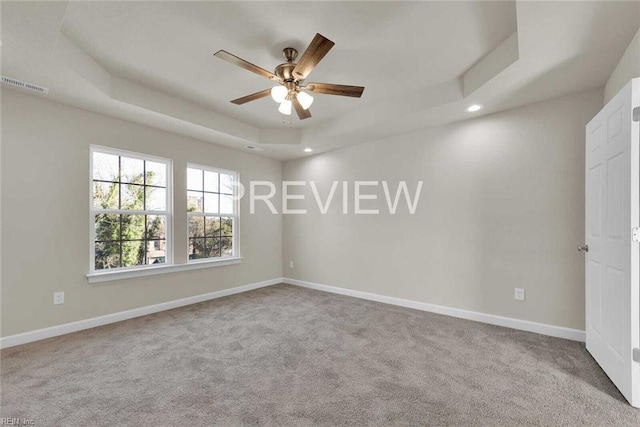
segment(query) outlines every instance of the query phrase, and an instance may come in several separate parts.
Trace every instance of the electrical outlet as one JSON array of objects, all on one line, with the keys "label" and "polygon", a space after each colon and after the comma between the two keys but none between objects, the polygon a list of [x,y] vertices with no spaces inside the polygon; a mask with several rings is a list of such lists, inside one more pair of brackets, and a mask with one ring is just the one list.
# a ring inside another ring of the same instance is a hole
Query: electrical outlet
[{"label": "electrical outlet", "polygon": [[292,259],[289,264],[289,268],[292,269],[294,269],[294,262]]},{"label": "electrical outlet", "polygon": [[53,295],[53,304],[55,305],[64,304],[64,292],[55,292]]},{"label": "electrical outlet", "polygon": [[525,290],[522,288],[515,288],[515,294],[514,296],[515,300],[525,301]]}]

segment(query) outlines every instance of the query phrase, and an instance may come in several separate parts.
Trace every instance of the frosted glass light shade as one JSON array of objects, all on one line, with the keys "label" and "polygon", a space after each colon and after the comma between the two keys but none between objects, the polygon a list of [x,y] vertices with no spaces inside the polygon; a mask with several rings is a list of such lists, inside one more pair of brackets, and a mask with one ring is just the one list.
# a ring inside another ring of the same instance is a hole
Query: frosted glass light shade
[{"label": "frosted glass light shade", "polygon": [[276,86],[271,89],[271,94],[272,98],[275,102],[280,103],[284,101],[286,96],[288,92],[287,88],[279,85],[280,86]]},{"label": "frosted glass light shade", "polygon": [[298,92],[296,96],[301,105],[304,110],[306,110],[310,107],[313,102],[314,98],[308,94],[304,92]]},{"label": "frosted glass light shade", "polygon": [[291,115],[292,103],[290,100],[285,100],[281,102],[280,106],[278,109],[278,111],[285,115]]}]

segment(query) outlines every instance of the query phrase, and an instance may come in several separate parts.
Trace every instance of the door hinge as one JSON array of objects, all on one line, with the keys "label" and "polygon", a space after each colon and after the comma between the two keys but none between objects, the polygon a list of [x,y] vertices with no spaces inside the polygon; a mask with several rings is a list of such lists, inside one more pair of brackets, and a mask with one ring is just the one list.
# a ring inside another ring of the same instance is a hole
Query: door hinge
[{"label": "door hinge", "polygon": [[632,110],[633,114],[633,121],[637,122],[640,121],[640,107],[636,107]]},{"label": "door hinge", "polygon": [[640,228],[638,227],[634,227],[632,230],[632,241],[636,243],[640,243]]},{"label": "door hinge", "polygon": [[633,351],[633,360],[636,362],[640,363],[640,348],[634,348]]}]

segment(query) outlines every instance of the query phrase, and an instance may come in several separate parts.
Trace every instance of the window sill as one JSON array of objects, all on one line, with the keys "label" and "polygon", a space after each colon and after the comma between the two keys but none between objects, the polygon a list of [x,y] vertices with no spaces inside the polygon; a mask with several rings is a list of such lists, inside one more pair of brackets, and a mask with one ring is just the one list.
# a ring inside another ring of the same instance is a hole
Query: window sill
[{"label": "window sill", "polygon": [[225,258],[212,260],[192,261],[185,264],[155,266],[122,270],[93,272],[86,275],[89,283],[95,283],[119,280],[140,277],[156,275],[216,267],[237,264],[241,263],[243,257],[229,257]]}]

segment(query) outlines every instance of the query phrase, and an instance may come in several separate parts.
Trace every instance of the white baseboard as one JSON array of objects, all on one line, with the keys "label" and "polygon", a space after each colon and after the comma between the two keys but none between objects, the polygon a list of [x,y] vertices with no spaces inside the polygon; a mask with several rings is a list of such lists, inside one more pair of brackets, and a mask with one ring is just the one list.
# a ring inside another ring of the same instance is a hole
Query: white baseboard
[{"label": "white baseboard", "polygon": [[168,310],[201,302],[215,299],[273,285],[283,283],[282,277],[269,280],[190,297],[115,313],[41,329],[0,338],[0,348],[6,348],[62,335],[96,327],[150,314]]},{"label": "white baseboard", "polygon": [[144,307],[101,316],[0,338],[0,349],[37,341],[146,315],[223,297],[277,284],[282,283],[374,301],[404,307],[500,326],[583,342],[585,341],[585,331],[505,317],[487,314],[381,295],[325,285],[289,278],[277,278],[269,280],[250,284]]},{"label": "white baseboard", "polygon": [[415,309],[489,324],[556,337],[577,341],[586,342],[586,331],[523,320],[476,312],[393,297],[320,284],[289,278],[283,278],[284,283],[311,289],[344,295],[378,302]]}]

